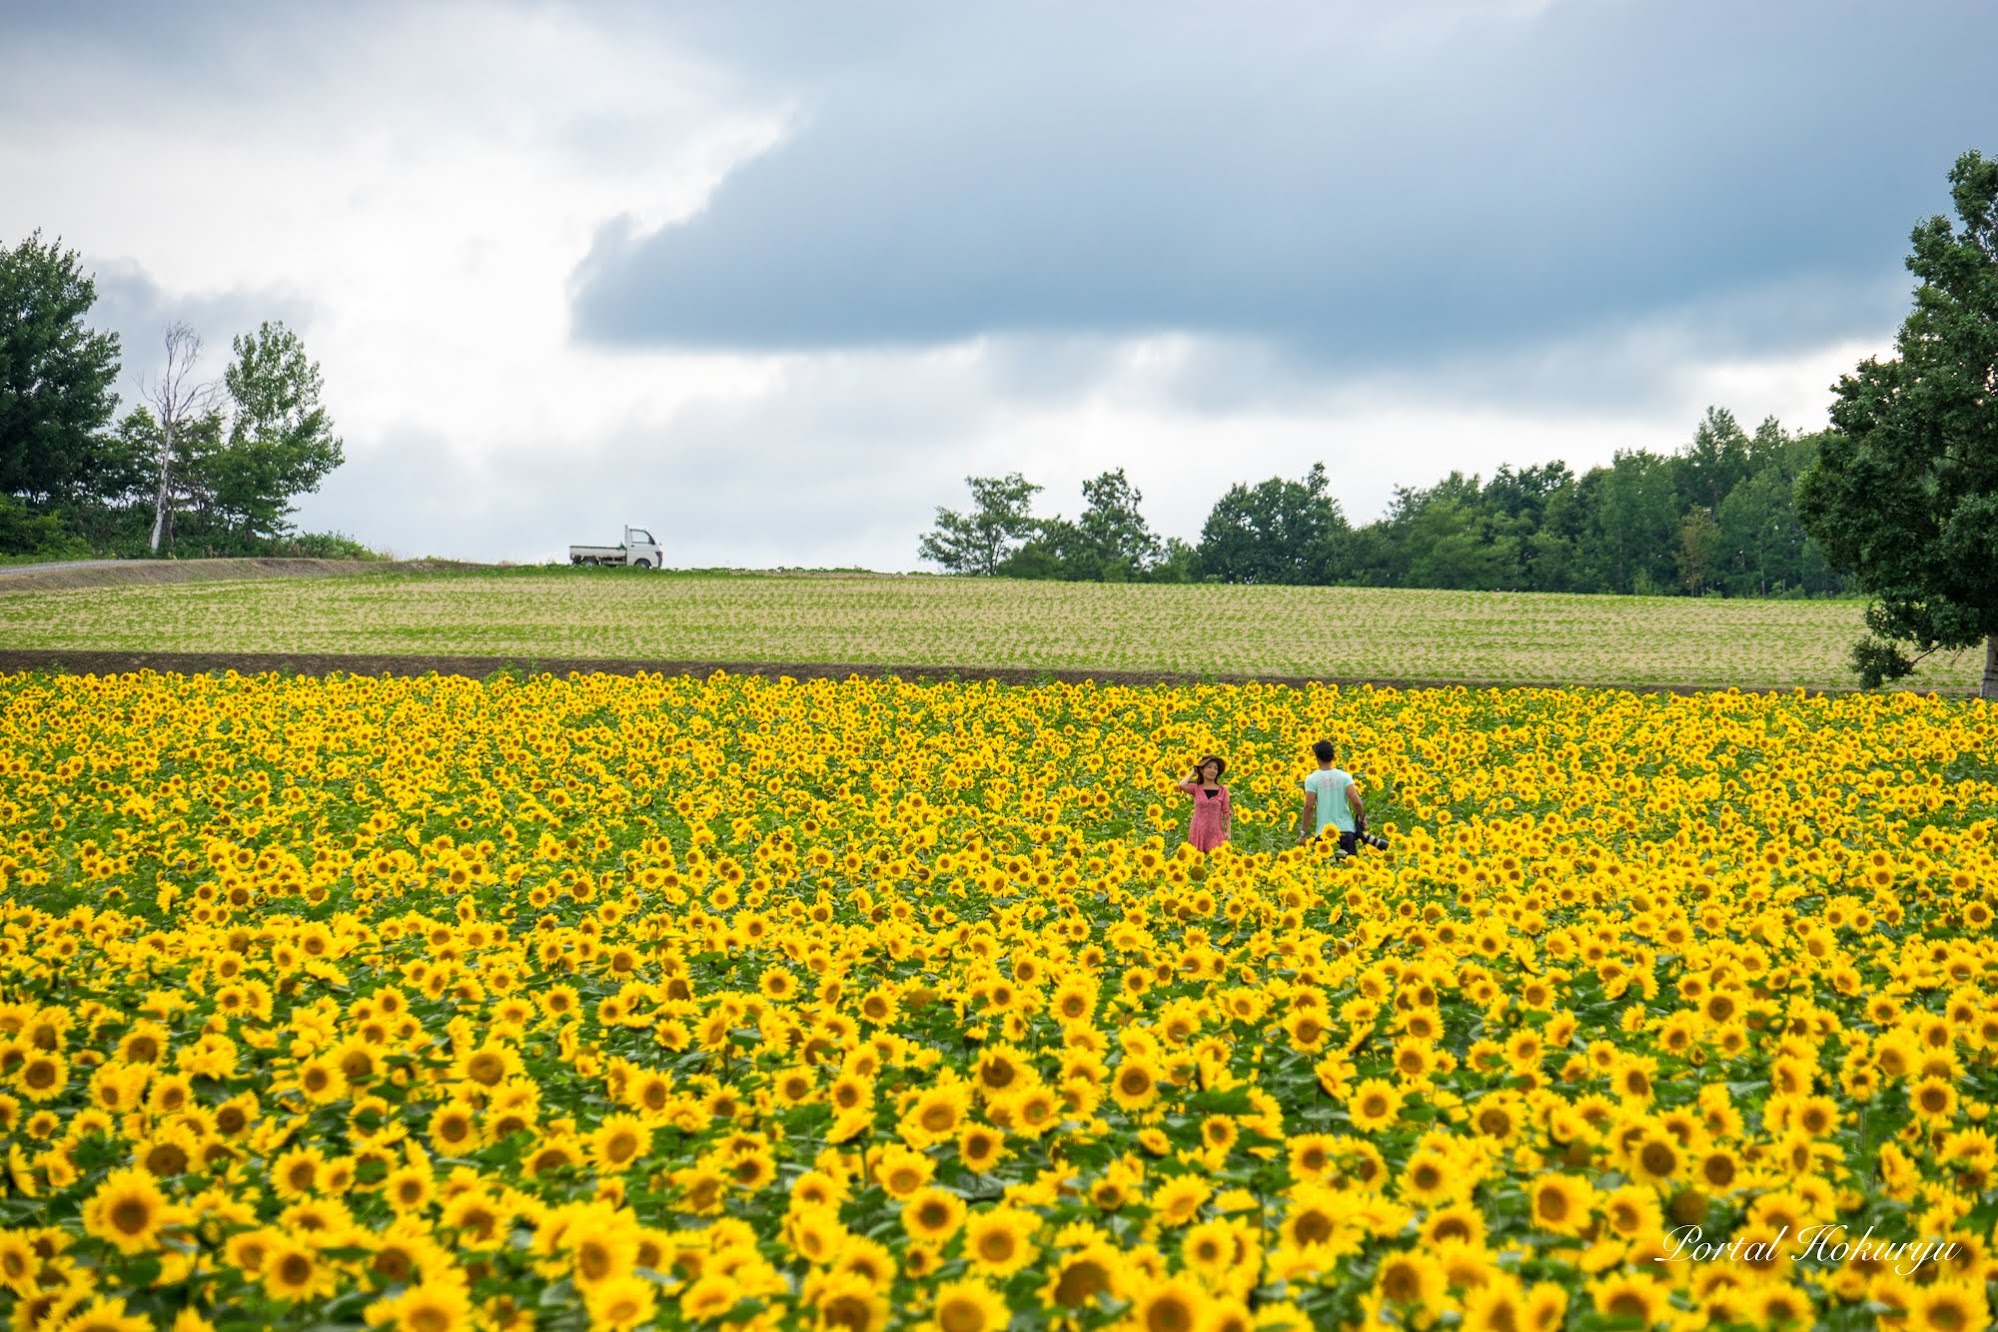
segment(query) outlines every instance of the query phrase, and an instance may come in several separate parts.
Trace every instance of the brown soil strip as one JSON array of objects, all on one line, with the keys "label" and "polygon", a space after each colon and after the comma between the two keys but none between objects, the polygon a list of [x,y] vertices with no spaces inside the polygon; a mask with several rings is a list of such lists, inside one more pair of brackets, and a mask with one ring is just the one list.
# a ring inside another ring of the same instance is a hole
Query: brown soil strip
[{"label": "brown soil strip", "polygon": [[[1015,685],[1088,682],[1129,686],[1260,683],[1301,689],[1312,684],[1402,689],[1481,688],[1523,689],[1576,687],[1573,682],[1312,677],[1153,671],[970,667],[865,663],[793,663],[531,657],[418,656],[343,654],[142,652],[95,650],[23,649],[0,651],[0,673],[45,672],[100,676],[142,672],[189,674],[232,671],[245,675],[278,672],[317,677],[335,674],[412,677],[432,674],[480,679],[507,670],[532,675],[602,674],[633,675],[644,673],[701,678],[716,672],[793,679],[896,678],[911,681],[991,681]],[[1718,691],[1713,685],[1627,686],[1627,692],[1690,695]],[[1746,693],[1785,693],[1789,690],[1742,690]],[[1840,694],[1855,690],[1809,691]]]}]

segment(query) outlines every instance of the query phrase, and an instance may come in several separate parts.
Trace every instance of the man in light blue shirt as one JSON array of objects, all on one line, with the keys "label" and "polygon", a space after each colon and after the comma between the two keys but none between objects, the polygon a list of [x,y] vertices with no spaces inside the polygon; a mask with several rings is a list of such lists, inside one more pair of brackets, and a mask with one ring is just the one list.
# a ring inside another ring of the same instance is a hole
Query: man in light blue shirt
[{"label": "man in light blue shirt", "polygon": [[1312,748],[1319,767],[1304,780],[1304,800],[1298,842],[1302,845],[1329,829],[1337,829],[1340,849],[1349,855],[1355,853],[1358,844],[1357,833],[1365,818],[1364,805],[1355,780],[1350,773],[1333,765],[1336,750],[1329,740],[1318,740]]}]

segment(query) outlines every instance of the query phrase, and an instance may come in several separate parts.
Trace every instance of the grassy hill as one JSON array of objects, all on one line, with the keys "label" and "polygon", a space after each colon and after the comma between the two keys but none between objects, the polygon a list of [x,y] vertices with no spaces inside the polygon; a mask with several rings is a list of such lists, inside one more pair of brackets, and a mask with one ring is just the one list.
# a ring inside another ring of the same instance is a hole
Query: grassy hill
[{"label": "grassy hill", "polygon": [[[1861,606],[1851,602],[1633,598],[1377,589],[1069,584],[858,574],[667,574],[617,570],[374,568],[347,576],[294,577],[277,570],[205,571],[178,582],[137,581],[114,569],[46,578],[16,574],[0,578],[0,649],[494,657],[512,659],[636,659],[680,663],[775,662],[1455,682],[1595,684],[1638,687],[1847,688],[1853,683],[1843,659],[1861,629]],[[1972,692],[1981,663],[1964,654],[1928,664],[1910,685],[1946,693]]]}]

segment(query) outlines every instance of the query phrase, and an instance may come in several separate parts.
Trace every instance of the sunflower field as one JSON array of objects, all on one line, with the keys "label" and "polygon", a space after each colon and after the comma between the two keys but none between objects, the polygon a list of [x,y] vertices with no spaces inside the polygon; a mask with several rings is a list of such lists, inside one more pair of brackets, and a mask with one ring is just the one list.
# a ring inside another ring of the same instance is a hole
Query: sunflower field
[{"label": "sunflower field", "polygon": [[[1998,1084],[1998,708],[1926,697],[990,684],[653,677],[304,678],[0,676],[0,1316],[19,1329],[894,1328],[1215,1332],[1354,1326],[1485,1329],[1803,1326],[1969,1330],[1987,1324],[1998,1150],[1988,1113]],[[1391,847],[1342,860],[1294,838],[1311,741],[1333,738]],[[1183,774],[1207,751],[1228,757],[1235,840],[1209,857],[1184,846]]]}]

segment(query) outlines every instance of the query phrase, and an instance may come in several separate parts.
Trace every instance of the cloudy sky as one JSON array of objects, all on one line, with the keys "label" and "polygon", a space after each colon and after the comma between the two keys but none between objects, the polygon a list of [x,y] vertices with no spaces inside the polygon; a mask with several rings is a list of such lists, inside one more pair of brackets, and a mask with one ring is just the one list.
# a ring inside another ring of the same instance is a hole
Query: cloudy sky
[{"label": "cloudy sky", "polygon": [[1045,486],[1040,513],[1076,512],[1083,478],[1122,465],[1159,531],[1191,538],[1226,486],[1326,464],[1349,518],[1377,517],[1395,485],[1558,458],[1584,468],[1628,447],[1675,448],[1710,402],[1800,428],[1821,424],[1836,374],[1890,342],[1908,300],[1907,233],[1946,206],[1948,166],[1968,147],[1998,153],[1998,8],[1987,1],[1409,0],[1405,3],[609,4],[0,3],[0,240],[59,234],[98,275],[98,321],[122,334],[131,397],[169,318],[197,326],[218,375],[230,337],[272,317],[291,323],[321,366],[348,460],[298,516],[400,554],[536,561],[636,523],[660,532],[676,565],[909,567],[936,505],[961,503],[965,475],[1020,471]]}]

